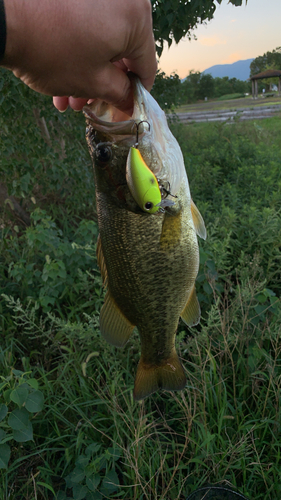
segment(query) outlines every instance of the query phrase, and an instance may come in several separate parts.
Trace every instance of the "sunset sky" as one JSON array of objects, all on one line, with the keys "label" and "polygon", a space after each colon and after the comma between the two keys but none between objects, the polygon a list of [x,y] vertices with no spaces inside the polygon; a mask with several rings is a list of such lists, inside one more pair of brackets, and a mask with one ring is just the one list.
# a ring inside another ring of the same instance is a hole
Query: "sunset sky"
[{"label": "sunset sky", "polygon": [[248,4],[243,0],[243,6],[237,7],[227,3],[227,0],[223,0],[221,5],[217,5],[213,20],[204,25],[200,25],[194,30],[197,40],[184,39],[177,46],[174,42],[170,48],[165,47],[159,62],[159,68],[169,75],[174,71],[182,78],[186,77],[190,70],[203,71],[212,65],[233,63],[238,60],[253,58],[281,46],[281,31],[280,27],[281,15],[281,0],[248,0]]}]

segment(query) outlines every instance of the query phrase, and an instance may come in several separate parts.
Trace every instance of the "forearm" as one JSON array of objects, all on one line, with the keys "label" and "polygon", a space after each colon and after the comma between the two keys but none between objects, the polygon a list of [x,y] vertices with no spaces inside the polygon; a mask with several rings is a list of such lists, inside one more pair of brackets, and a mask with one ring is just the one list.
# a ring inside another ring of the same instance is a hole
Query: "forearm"
[{"label": "forearm", "polygon": [[61,14],[61,2],[54,0],[3,0],[5,5],[6,27],[6,48],[4,57],[0,64],[14,70],[18,70],[36,66],[41,64],[40,52],[42,55],[42,48],[47,51],[51,40],[54,45],[59,42],[59,38],[58,33],[66,29],[63,22],[63,17]]},{"label": "forearm", "polygon": [[11,0],[2,0],[5,13],[6,27],[6,37],[5,52],[1,61],[1,65],[8,67],[12,69],[17,60],[21,60],[24,49],[23,38],[22,32],[25,30],[25,13],[22,9],[22,0],[17,1]]},{"label": "forearm", "polygon": [[5,13],[4,0],[0,0],[0,64],[4,57],[6,45],[6,17]]}]

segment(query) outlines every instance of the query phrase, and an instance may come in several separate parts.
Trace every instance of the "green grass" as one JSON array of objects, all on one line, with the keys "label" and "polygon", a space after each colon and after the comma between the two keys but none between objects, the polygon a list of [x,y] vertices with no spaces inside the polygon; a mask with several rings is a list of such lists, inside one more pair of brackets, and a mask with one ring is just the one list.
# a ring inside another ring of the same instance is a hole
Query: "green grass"
[{"label": "green grass", "polygon": [[[280,244],[281,238],[281,159],[280,154],[281,120],[277,117],[254,122],[227,124],[195,124],[191,127],[175,123],[172,127],[182,147],[193,198],[205,219],[208,235],[206,242],[200,241],[200,270],[196,286],[202,310],[202,320],[198,327],[188,330],[180,322],[177,345],[188,379],[186,390],[176,393],[155,394],[139,404],[133,401],[132,390],[141,345],[135,333],[124,349],[118,350],[108,345],[100,336],[98,318],[104,295],[95,255],[97,229],[91,166],[85,142],[83,117],[73,113],[59,114],[52,107],[49,99],[33,93],[4,73],[0,122],[3,133],[0,144],[1,179],[31,217],[31,227],[26,227],[5,202],[1,207],[0,328],[0,403],[8,408],[8,414],[0,419],[0,450],[11,450],[8,467],[0,469],[0,498],[4,500],[96,499],[103,498],[137,500],[184,500],[192,491],[206,484],[219,484],[229,486],[255,500],[276,500],[281,494],[280,390],[281,370]],[[34,440],[19,441],[9,414],[28,407]],[[31,394],[36,385],[44,397],[43,408],[26,406],[27,391]],[[40,109],[49,131],[49,142],[34,118],[33,108]]]},{"label": "green grass", "polygon": [[222,96],[217,99],[219,101],[229,100],[236,99],[244,99],[245,95],[240,93],[235,93],[231,94],[227,94]]},{"label": "green grass", "polygon": [[268,99],[261,98],[253,99],[252,96],[246,96],[242,98],[236,98],[234,102],[233,99],[226,100],[214,100],[204,101],[199,103],[193,104],[183,105],[179,107],[174,111],[177,113],[183,113],[201,111],[208,111],[226,109],[237,109],[240,107],[247,107],[252,108],[256,106],[272,106],[281,104],[281,100],[280,96],[278,96]]}]

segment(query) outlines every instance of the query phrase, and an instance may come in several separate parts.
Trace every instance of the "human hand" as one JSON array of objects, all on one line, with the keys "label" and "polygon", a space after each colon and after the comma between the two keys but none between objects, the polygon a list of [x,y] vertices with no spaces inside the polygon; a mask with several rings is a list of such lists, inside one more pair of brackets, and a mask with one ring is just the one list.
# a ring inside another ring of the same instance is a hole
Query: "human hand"
[{"label": "human hand", "polygon": [[152,32],[151,5],[149,0],[82,0],[39,0],[31,0],[24,2],[17,0],[6,0],[5,5],[7,28],[7,38],[5,56],[1,64],[10,69],[29,86],[36,91],[55,96],[54,103],[61,110],[66,109],[68,104],[75,109],[81,109],[89,98],[100,98],[130,114],[133,103],[130,81],[126,74],[127,69],[137,74],[146,88],[151,90],[156,72],[156,62],[154,42]]},{"label": "human hand", "polygon": [[[90,104],[94,99],[87,99],[63,96],[64,97],[54,96],[53,99],[53,104],[59,111],[64,112],[69,106],[75,111],[81,111],[86,104]],[[125,73],[127,73],[128,69],[125,65],[123,61],[118,61],[113,63],[114,65]],[[130,115],[130,109],[133,105],[129,104],[125,110]],[[129,97],[131,98],[131,94]]]}]

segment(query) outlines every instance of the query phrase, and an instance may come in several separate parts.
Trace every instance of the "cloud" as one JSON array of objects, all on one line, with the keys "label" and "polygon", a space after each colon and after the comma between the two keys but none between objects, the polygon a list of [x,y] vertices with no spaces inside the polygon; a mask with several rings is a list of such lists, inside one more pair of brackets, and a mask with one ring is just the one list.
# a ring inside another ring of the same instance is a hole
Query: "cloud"
[{"label": "cloud", "polygon": [[233,23],[236,22],[236,19],[233,19],[229,22]]},{"label": "cloud", "polygon": [[232,64],[232,63],[237,61],[243,59],[243,53],[241,52],[236,52],[231,54],[226,58],[226,59],[221,62],[221,64]]},{"label": "cloud", "polygon": [[227,41],[217,36],[212,36],[214,37],[205,37],[198,39],[199,43],[202,45],[209,46],[222,45],[226,45]]}]

